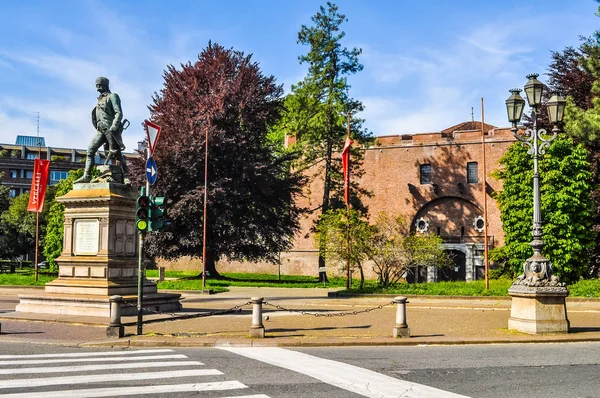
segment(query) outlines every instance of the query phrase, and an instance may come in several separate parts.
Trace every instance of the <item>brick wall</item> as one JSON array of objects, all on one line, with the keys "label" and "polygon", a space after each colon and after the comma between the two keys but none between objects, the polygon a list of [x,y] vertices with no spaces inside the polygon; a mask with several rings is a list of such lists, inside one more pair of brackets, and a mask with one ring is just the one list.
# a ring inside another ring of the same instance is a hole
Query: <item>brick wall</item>
[{"label": "brick wall", "polygon": [[[501,188],[501,183],[489,175],[499,167],[499,159],[515,140],[510,129],[501,129],[486,125],[486,171],[483,170],[483,155],[480,129],[460,130],[461,125],[475,128],[482,125],[477,122],[468,122],[440,132],[408,135],[382,136],[376,138],[377,145],[364,149],[363,174],[359,181],[360,186],[373,193],[371,198],[363,198],[373,220],[382,210],[391,215],[403,214],[414,230],[416,221],[422,218],[429,224],[428,232],[436,233],[449,242],[483,243],[484,233],[473,226],[478,216],[483,216],[484,171],[487,179],[488,235],[495,247],[503,245],[504,239],[499,210],[491,194]],[[301,231],[296,237],[292,251],[281,254],[281,274],[317,275],[317,254],[314,236],[310,231],[318,212],[301,217]],[[233,271],[277,273],[277,265],[266,263],[245,263],[220,261],[218,265],[219,272]],[[299,199],[299,205],[313,209],[318,207],[322,200],[322,181],[317,178],[305,187],[305,197]],[[467,183],[467,162],[478,162],[478,183]],[[431,165],[431,184],[420,184],[420,167],[423,163]],[[367,278],[374,278],[368,264],[365,268]],[[329,272],[340,273],[331,266]]]}]

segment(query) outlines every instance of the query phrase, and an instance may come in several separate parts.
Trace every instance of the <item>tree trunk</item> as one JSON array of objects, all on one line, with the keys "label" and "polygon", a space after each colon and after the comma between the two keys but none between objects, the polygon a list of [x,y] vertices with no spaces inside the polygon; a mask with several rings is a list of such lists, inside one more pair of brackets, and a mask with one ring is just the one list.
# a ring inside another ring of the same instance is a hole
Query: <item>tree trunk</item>
[{"label": "tree trunk", "polygon": [[[327,140],[327,149],[325,162],[325,166],[324,187],[322,205],[321,210],[322,208],[321,214],[325,214],[329,209],[330,181],[330,173],[332,152],[333,142],[329,137]],[[320,267],[325,267],[325,260],[322,253],[322,249],[325,244],[321,238],[319,245],[319,256],[318,265],[319,269],[323,269]],[[326,272],[319,271],[319,282],[327,283],[328,280]]]},{"label": "tree trunk", "polygon": [[207,280],[208,278],[217,279],[221,277],[221,276],[216,269],[216,264],[215,257],[212,253],[207,253],[206,264]]},{"label": "tree trunk", "polygon": [[359,264],[358,267],[360,275],[359,291],[363,289],[364,282],[365,280],[364,273],[362,265]]}]

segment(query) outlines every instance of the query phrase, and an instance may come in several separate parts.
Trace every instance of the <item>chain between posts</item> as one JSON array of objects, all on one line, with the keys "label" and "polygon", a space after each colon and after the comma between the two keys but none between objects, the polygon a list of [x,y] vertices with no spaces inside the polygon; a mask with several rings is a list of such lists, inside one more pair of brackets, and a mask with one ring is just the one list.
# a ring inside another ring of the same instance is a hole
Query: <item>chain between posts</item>
[{"label": "chain between posts", "polygon": [[[148,323],[161,322],[175,320],[181,320],[221,315],[241,311],[246,306],[252,304],[252,301],[247,301],[245,302],[226,309],[206,312],[201,313],[187,314],[182,315],[177,313],[156,311],[146,307],[143,308],[144,312],[154,314],[170,315],[171,319],[165,319],[145,320],[144,323]],[[278,310],[293,313],[318,317],[350,316],[354,315],[358,315],[391,306],[397,304],[392,301],[386,304],[364,309],[362,310],[338,312],[329,312],[325,313],[306,311],[296,310],[284,307],[280,305],[265,301],[261,304],[272,307]],[[122,307],[137,307],[133,304],[126,304]],[[123,325],[127,326],[130,324],[125,324]]]},{"label": "chain between posts", "polygon": [[345,316],[358,315],[364,313],[368,313],[374,310],[383,309],[381,308],[396,304],[392,301],[387,304],[361,310],[355,311],[337,312],[319,313],[307,311],[302,311],[290,309],[283,307],[279,305],[264,301],[262,305],[267,305],[276,308],[276,309],[292,313],[298,313],[302,315],[311,315],[317,317],[322,317]]},{"label": "chain between posts", "polygon": [[[241,310],[245,306],[251,304],[251,300],[246,302],[226,309],[200,313],[188,314],[181,315],[176,313],[168,312],[162,312],[158,311],[145,307],[142,308],[146,313],[166,315],[170,315],[172,318],[168,320],[178,320],[198,318],[212,316],[217,315],[221,315],[234,312]],[[148,323],[155,322],[165,321],[165,318],[160,320],[145,320],[144,323]],[[127,304],[122,307],[136,307],[135,305],[131,304]]]}]

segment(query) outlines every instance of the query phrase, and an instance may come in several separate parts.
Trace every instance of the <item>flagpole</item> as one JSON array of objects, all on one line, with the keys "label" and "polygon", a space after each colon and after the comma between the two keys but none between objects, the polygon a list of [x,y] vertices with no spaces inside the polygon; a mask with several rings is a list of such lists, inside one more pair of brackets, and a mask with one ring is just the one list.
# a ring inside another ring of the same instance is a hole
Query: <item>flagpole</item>
[{"label": "flagpole", "polygon": [[209,126],[206,130],[205,141],[205,158],[204,181],[204,192],[203,215],[203,253],[202,286],[202,290],[206,289],[207,248],[207,209],[208,187],[208,153],[209,145],[208,147],[209,133]]},{"label": "flagpole", "polygon": [[[38,276],[39,244],[39,211],[36,211],[36,227],[35,250],[35,256],[34,279],[37,283],[39,278]],[[38,155],[38,159],[42,160],[41,159],[41,143],[39,137],[39,111],[37,114],[37,135]],[[31,192],[30,195],[34,195],[34,192]],[[35,175],[31,176],[35,179]]]},{"label": "flagpole", "polygon": [[[350,166],[349,162],[350,158],[348,155],[347,175],[345,179],[345,193],[348,192],[348,196],[346,201],[347,219],[346,226],[347,248],[347,257],[346,266],[347,270],[346,287],[347,291],[351,288],[350,257],[351,250],[350,245],[350,205],[349,196],[350,170]],[[350,112],[348,112],[347,133],[347,140],[351,139],[350,138]]]},{"label": "flagpole", "polygon": [[487,202],[487,192],[486,169],[486,149],[485,144],[484,121],[484,100],[482,96],[481,101],[482,125],[481,123],[482,141],[483,167],[483,197],[484,229],[484,254],[485,276],[485,289],[489,291],[489,272],[488,249],[488,237]]}]

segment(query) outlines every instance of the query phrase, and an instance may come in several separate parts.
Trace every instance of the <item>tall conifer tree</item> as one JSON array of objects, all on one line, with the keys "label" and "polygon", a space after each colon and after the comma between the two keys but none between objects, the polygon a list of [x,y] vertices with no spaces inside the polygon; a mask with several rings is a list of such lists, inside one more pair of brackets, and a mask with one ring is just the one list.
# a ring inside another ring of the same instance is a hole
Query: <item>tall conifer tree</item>
[{"label": "tall conifer tree", "polygon": [[[292,87],[292,92],[286,99],[286,111],[283,122],[287,131],[297,137],[297,145],[301,145],[303,156],[302,166],[313,171],[312,178],[322,178],[323,183],[322,198],[317,208],[312,210],[322,215],[332,208],[337,208],[343,206],[343,186],[341,160],[334,157],[334,153],[341,151],[347,131],[347,113],[354,115],[351,121],[352,140],[362,142],[369,139],[370,135],[362,126],[363,120],[355,117],[356,113],[363,110],[363,104],[350,96],[347,77],[362,70],[363,66],[357,61],[362,49],[354,48],[348,49],[340,44],[346,33],[340,30],[342,23],[347,22],[346,17],[338,12],[338,6],[328,2],[326,8],[321,6],[319,12],[312,17],[312,26],[303,25],[298,35],[298,43],[309,47],[308,52],[299,57],[300,63],[308,65],[308,73],[302,81]],[[354,177],[359,173],[360,161],[357,157],[359,152],[355,151],[352,166]],[[362,209],[355,194],[352,201],[355,208]],[[325,265],[324,256],[319,255],[319,268]],[[325,281],[327,277],[325,273],[320,272],[320,280]],[[357,193],[358,187],[353,183],[353,192]]]}]

